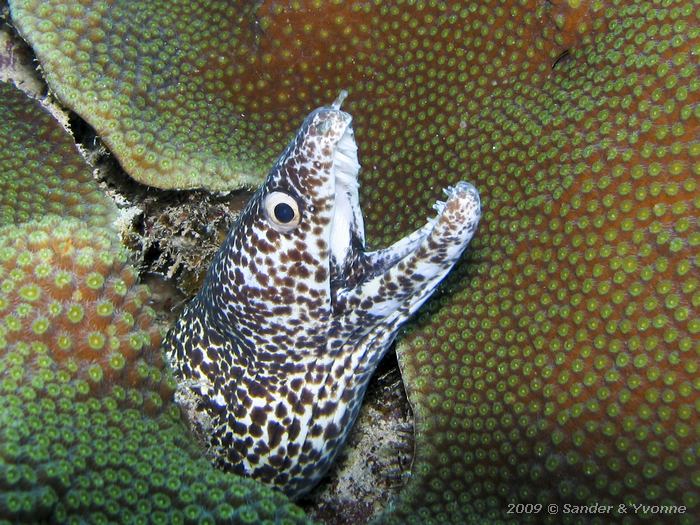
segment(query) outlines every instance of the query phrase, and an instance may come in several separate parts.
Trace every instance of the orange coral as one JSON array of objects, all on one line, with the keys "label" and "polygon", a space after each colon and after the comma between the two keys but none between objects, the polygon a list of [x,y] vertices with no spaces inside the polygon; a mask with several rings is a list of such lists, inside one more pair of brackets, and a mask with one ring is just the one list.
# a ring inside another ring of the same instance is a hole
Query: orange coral
[{"label": "orange coral", "polygon": [[147,293],[144,287],[135,286],[136,276],[134,268],[126,264],[126,255],[114,235],[107,231],[89,230],[83,224],[62,218],[53,218],[32,224],[26,228],[7,227],[0,231],[0,253],[2,288],[0,311],[6,329],[2,348],[10,352],[18,345],[27,345],[31,333],[32,345],[40,345],[55,363],[89,363],[80,373],[96,382],[110,385],[116,382],[133,387],[139,384],[138,378],[128,376],[127,363],[142,361],[144,366],[163,368],[163,363],[158,352],[141,353],[142,349],[158,347],[160,335],[151,318],[154,314],[145,304]]}]

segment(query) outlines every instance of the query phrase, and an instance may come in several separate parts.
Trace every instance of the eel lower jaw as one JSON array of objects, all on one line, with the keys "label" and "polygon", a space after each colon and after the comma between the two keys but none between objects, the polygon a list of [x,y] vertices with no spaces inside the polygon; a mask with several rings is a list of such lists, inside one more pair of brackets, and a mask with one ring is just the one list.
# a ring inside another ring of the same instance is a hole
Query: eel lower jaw
[{"label": "eel lower jaw", "polygon": [[423,303],[461,255],[474,234],[481,215],[481,205],[478,191],[470,183],[460,182],[453,187],[448,187],[444,191],[448,198],[445,202],[437,201],[434,206],[438,214],[427,221],[425,225],[386,248],[371,252],[363,252],[356,257],[356,262],[347,269],[343,284],[336,292],[336,315],[346,313],[344,305],[351,304],[354,296],[356,304],[372,304],[366,312],[381,318],[389,318],[401,307],[413,312]]}]

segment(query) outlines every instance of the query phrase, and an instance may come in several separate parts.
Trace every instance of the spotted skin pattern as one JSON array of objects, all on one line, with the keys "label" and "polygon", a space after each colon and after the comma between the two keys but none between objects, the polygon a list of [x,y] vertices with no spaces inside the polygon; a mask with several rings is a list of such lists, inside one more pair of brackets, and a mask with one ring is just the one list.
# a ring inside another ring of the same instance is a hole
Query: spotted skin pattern
[{"label": "spotted skin pattern", "polygon": [[257,478],[295,498],[309,491],[323,476],[345,440],[356,417],[370,376],[394,339],[400,326],[422,305],[458,259],[475,232],[481,211],[478,192],[465,181],[445,190],[448,200],[436,204],[437,215],[423,227],[386,249],[367,253],[357,191],[357,156],[349,114],[340,110],[341,98],[332,105],[312,111],[240,216],[213,261],[202,289],[188,305],[166,339],[166,351],[180,384],[176,396],[197,436],[205,443],[214,463],[224,469]]}]

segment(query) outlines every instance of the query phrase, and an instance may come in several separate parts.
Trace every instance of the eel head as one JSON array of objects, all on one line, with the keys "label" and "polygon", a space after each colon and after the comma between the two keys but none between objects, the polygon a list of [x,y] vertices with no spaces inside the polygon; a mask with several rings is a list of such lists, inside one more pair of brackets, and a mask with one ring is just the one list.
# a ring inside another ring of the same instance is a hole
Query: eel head
[{"label": "eel head", "polygon": [[358,192],[360,168],[350,115],[340,109],[345,92],[331,105],[317,109],[308,116],[263,183],[245,207],[214,260],[201,291],[187,307],[166,340],[166,350],[180,382],[181,400],[195,429],[207,445],[216,463],[224,468],[261,479],[296,497],[311,489],[327,470],[354,422],[369,379],[381,357],[386,353],[402,324],[424,303],[460,256],[475,232],[480,215],[479,193],[465,181],[445,190],[447,200],[436,204],[437,213],[424,226],[386,249],[367,251]]}]

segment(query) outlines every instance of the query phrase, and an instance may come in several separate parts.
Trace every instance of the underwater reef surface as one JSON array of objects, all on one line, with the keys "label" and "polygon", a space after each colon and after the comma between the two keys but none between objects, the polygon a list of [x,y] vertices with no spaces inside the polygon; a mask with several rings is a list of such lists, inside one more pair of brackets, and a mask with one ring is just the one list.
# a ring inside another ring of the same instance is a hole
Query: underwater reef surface
[{"label": "underwater reef surface", "polygon": [[49,112],[38,110],[37,104],[29,104],[26,96],[8,84],[1,84],[0,89],[0,145],[0,168],[0,225],[21,223],[53,214],[83,220],[88,226],[104,226],[116,218],[117,210],[113,203],[105,197],[93,179],[91,170],[77,151],[73,138],[64,131]]},{"label": "underwater reef surface", "polygon": [[377,175],[459,167],[459,141],[468,134],[462,118],[474,112],[467,103],[474,103],[498,84],[504,85],[552,60],[592,29],[594,16],[620,3],[507,1],[465,2],[405,1],[300,1],[296,2],[211,0],[162,2],[34,0],[11,0],[12,21],[34,49],[53,92],[91,124],[134,179],[159,188],[205,188],[223,190],[259,184],[299,122],[311,109],[334,100],[342,87],[351,90],[347,109],[355,116],[366,167]]},{"label": "underwater reef surface", "polygon": [[159,523],[307,523],[302,511],[280,494],[255,482],[217,471],[193,444],[172,400],[174,385],[160,353],[161,330],[148,303],[149,290],[141,285],[112,224],[117,209],[97,185],[67,132],[37,103],[8,83],[0,83],[0,245],[0,523],[20,522]]},{"label": "underwater reef surface", "polygon": [[[480,230],[462,262],[397,346],[404,380],[416,417],[416,456],[411,480],[380,521],[399,523],[610,523],[700,522],[700,430],[698,224],[700,165],[699,101],[700,5],[694,0],[611,0],[440,2],[182,2],[163,8],[161,2],[54,1],[10,1],[13,22],[33,47],[52,90],[68,106],[92,124],[134,179],[159,187],[229,189],[260,180],[303,115],[347,88],[362,165],[362,197],[368,236],[373,245],[385,245],[422,223],[439,188],[465,178],[480,190],[484,212]],[[563,514],[564,504],[662,504],[686,507],[672,516],[640,512],[606,515]],[[539,514],[507,514],[508,503],[542,503]],[[548,504],[558,505],[558,514],[546,514]]]}]

